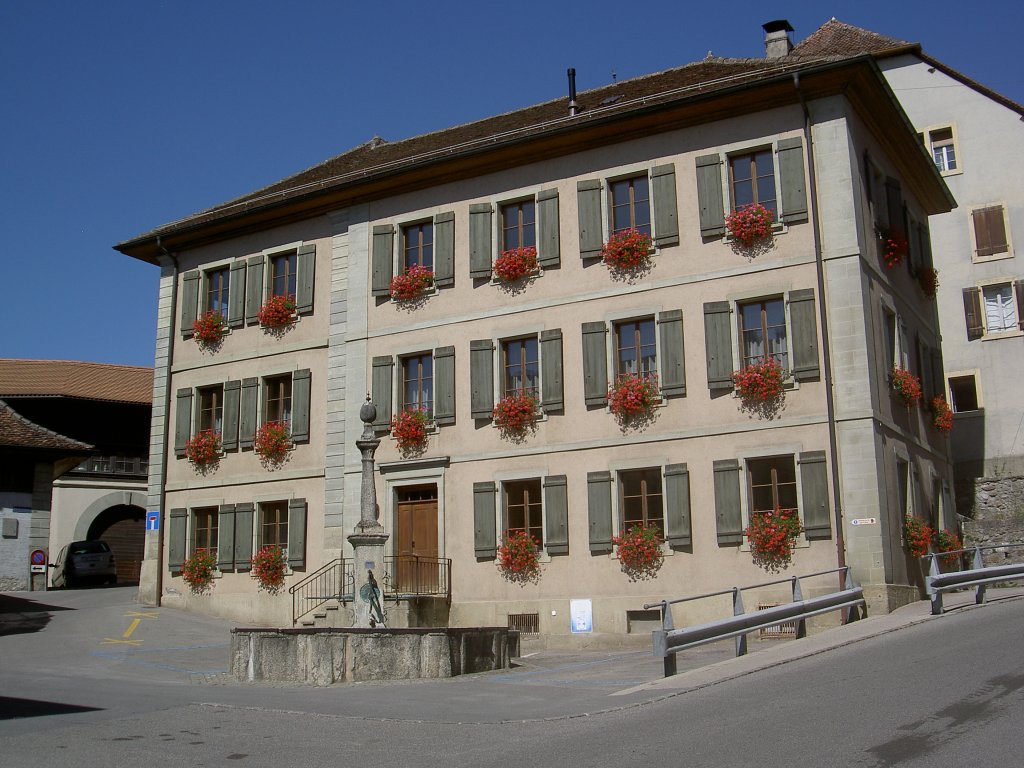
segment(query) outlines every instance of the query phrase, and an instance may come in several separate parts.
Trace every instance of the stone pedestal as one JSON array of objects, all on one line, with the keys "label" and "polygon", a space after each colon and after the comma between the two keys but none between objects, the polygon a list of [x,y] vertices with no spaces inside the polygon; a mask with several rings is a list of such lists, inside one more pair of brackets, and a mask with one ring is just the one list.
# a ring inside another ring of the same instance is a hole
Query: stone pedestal
[{"label": "stone pedestal", "polygon": [[[370,596],[370,572],[378,583],[385,573],[384,557],[386,540],[390,537],[384,531],[382,526],[376,525],[374,529],[352,533],[348,538],[353,548],[353,556],[355,580],[354,591],[354,614],[353,627],[373,627],[382,625],[381,617],[372,608]],[[377,604],[383,612],[382,588],[378,587],[376,596]]]}]

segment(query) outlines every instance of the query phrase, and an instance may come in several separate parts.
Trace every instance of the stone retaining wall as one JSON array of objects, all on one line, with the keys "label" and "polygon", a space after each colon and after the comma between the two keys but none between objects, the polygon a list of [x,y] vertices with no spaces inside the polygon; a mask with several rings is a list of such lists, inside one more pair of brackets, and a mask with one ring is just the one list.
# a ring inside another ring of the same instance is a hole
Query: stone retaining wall
[{"label": "stone retaining wall", "polygon": [[504,628],[398,628],[388,629],[332,628],[297,628],[293,629],[233,629],[231,637],[231,669],[236,680],[253,682],[262,681],[286,682],[322,686],[340,682],[451,677],[462,674],[510,668],[510,644],[517,641],[517,634]]},{"label": "stone retaining wall", "polygon": [[[1024,544],[1024,477],[1002,477],[998,478],[978,478],[973,480],[974,516],[963,523],[965,547],[1005,544]],[[1017,563],[1024,563],[1024,546],[984,551],[983,556],[985,564],[990,566]]]}]

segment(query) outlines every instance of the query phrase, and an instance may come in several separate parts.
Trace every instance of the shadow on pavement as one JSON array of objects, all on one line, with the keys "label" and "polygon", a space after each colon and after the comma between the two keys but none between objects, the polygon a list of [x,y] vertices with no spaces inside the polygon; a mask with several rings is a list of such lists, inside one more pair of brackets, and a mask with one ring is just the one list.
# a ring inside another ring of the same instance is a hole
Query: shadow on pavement
[{"label": "shadow on pavement", "polygon": [[38,631],[47,625],[51,619],[50,612],[76,609],[67,607],[52,605],[25,598],[8,595],[0,593],[0,636]]},{"label": "shadow on pavement", "polygon": [[62,703],[0,696],[0,720],[34,717],[95,711],[101,708],[66,704]]}]

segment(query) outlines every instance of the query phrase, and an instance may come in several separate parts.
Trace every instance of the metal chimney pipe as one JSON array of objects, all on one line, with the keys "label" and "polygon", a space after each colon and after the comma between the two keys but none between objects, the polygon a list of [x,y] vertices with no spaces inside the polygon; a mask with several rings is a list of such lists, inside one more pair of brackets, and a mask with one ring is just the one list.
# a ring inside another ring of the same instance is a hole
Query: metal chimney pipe
[{"label": "metal chimney pipe", "polygon": [[575,80],[576,76],[576,72],[574,68],[569,68],[567,72],[569,87],[569,116],[575,116],[579,111],[576,99],[576,84]]}]

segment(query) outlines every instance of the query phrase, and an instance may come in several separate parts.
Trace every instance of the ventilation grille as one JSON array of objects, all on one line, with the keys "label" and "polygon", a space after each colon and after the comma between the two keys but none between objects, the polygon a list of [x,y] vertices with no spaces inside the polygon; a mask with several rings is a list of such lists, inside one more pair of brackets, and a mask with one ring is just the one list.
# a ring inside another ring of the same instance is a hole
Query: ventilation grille
[{"label": "ventilation grille", "polygon": [[[761,628],[759,631],[759,638],[769,639],[788,638],[796,638],[796,621],[791,622],[783,622],[777,625]],[[759,604],[756,609],[761,610],[776,607],[781,604],[775,603],[771,604]]]},{"label": "ventilation grille", "polygon": [[516,630],[522,634],[539,634],[539,613],[525,613],[523,614],[509,614],[507,618],[507,623],[508,629]]}]

